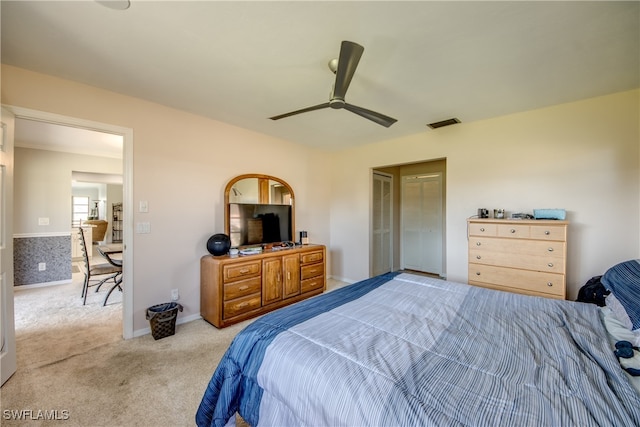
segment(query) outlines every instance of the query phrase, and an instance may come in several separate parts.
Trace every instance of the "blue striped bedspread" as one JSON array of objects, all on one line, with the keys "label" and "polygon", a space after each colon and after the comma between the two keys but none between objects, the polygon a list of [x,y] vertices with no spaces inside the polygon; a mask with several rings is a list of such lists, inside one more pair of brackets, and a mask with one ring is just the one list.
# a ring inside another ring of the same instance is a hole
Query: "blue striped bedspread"
[{"label": "blue striped bedspread", "polygon": [[617,426],[640,426],[640,396],[630,384],[614,355],[596,305],[511,294],[417,275],[389,273],[293,305],[261,317],[236,336],[209,382],[196,415],[197,426],[221,426],[234,423],[236,411],[252,426]]}]

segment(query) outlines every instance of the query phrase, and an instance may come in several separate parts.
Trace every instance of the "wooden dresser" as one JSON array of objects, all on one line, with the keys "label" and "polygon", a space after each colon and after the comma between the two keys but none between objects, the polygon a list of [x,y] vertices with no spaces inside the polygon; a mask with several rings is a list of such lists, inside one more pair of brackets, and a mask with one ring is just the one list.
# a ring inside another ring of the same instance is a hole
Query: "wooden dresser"
[{"label": "wooden dresser", "polygon": [[525,294],[561,299],[566,298],[566,285],[567,221],[545,220],[474,219],[468,219],[469,258],[468,283],[473,285]]},{"label": "wooden dresser", "polygon": [[325,290],[326,280],[325,268],[326,248],[321,245],[305,245],[294,248],[274,251],[267,251],[259,254],[243,256],[205,256],[201,258],[201,316],[216,327],[221,328],[268,312],[321,293]]}]

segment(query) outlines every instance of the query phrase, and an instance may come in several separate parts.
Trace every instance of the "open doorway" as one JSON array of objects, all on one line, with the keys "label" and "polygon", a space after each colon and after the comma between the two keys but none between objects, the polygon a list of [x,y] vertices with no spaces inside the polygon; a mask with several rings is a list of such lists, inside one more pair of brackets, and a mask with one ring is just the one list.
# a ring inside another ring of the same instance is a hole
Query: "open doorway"
[{"label": "open doorway", "polygon": [[[8,106],[18,119],[54,126],[59,129],[88,131],[110,136],[117,136],[122,142],[119,149],[122,157],[118,160],[121,164],[123,209],[121,214],[123,222],[122,237],[124,268],[123,283],[129,283],[129,286],[124,286],[122,296],[122,303],[120,309],[122,321],[122,331],[121,335],[125,338],[133,338],[133,294],[132,290],[133,264],[132,254],[133,250],[132,231],[132,174],[133,133],[132,129],[44,112],[16,107]],[[31,226],[34,221],[39,225],[65,224],[67,228],[66,235],[68,240],[71,233],[71,166],[65,175],[66,185],[63,199],[61,203],[66,207],[59,209],[47,208],[49,213],[43,216],[43,221],[39,222],[41,213],[36,213],[37,219],[33,220],[34,213],[24,214],[20,211],[16,212],[26,218],[30,222],[24,227]],[[30,196],[37,202],[42,202],[46,205],[61,198],[50,192],[44,195],[39,195],[29,191],[25,191],[26,197]],[[91,164],[92,160],[88,160],[84,165],[76,170],[91,170]],[[81,149],[86,149],[91,147],[86,140],[78,143]],[[42,167],[49,168],[53,165],[49,162]],[[59,231],[53,234],[65,235],[65,231]],[[35,147],[27,147],[35,152]],[[21,232],[13,226],[16,233]],[[36,232],[44,230],[46,226]]]},{"label": "open doorway", "polygon": [[[446,278],[446,247],[445,229],[446,207],[446,159],[436,159],[430,161],[377,167],[372,169],[372,205],[370,273],[373,277],[381,272],[407,269]],[[376,211],[381,208],[380,201],[376,201],[376,197],[383,197],[382,201],[391,212],[387,215],[391,224],[388,239],[383,240],[379,238],[380,232],[377,221],[373,221],[373,217],[380,216]],[[381,188],[380,176],[386,176],[390,183],[388,201],[383,201],[387,190],[379,193],[383,196],[378,196],[376,190]],[[388,259],[392,260],[390,268],[382,264]],[[384,251],[391,252],[388,257]],[[382,249],[376,248],[382,243]]]}]

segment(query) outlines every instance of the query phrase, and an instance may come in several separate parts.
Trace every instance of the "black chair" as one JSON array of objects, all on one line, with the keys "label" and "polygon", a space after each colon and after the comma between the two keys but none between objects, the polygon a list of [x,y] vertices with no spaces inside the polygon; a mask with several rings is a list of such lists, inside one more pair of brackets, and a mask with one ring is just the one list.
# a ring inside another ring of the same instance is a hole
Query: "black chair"
[{"label": "black chair", "polygon": [[[122,269],[122,259],[117,259],[110,256],[117,253],[123,253],[120,251],[113,251],[105,250],[104,247],[99,246],[97,248],[101,255],[105,257],[109,263],[117,268]],[[122,280],[122,273],[114,279],[114,285],[110,289],[104,299],[103,306],[105,306],[112,292],[117,288],[122,292],[122,286],[121,288]]]},{"label": "black chair", "polygon": [[[86,243],[83,228],[79,227],[81,250],[83,255],[84,267],[84,280],[82,293],[83,305],[86,305],[86,299],[89,287],[93,286],[97,286],[96,292],[99,290],[100,286],[112,278],[114,283],[118,283],[118,276],[122,274],[122,266],[119,266],[107,263],[92,265],[90,263],[88,254],[88,250]],[[94,279],[95,276],[99,276],[103,278]],[[91,284],[92,281],[98,283]]]}]

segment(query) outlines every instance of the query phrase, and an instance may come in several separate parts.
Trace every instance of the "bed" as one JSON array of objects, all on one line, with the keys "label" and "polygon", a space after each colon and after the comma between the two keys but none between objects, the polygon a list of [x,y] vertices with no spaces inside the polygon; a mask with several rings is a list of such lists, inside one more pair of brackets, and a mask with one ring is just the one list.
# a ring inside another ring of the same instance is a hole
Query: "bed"
[{"label": "bed", "polygon": [[603,312],[597,305],[519,295],[406,273],[389,273],[332,291],[263,316],[238,333],[209,382],[195,417],[198,426],[234,425],[236,412],[252,426],[460,426],[464,425],[537,426],[640,426],[640,393],[614,353],[614,339],[607,330]]}]

